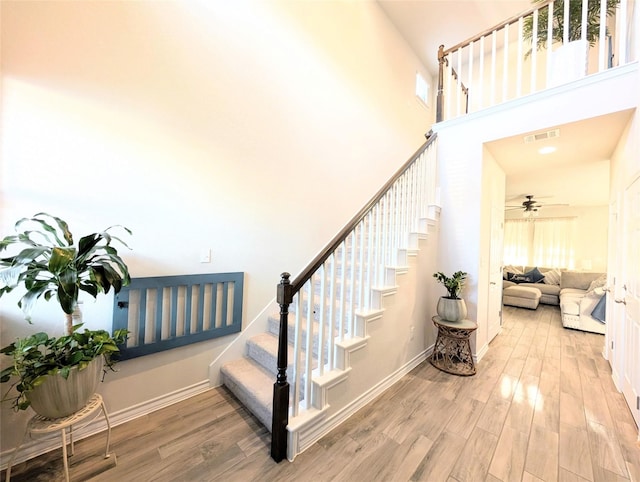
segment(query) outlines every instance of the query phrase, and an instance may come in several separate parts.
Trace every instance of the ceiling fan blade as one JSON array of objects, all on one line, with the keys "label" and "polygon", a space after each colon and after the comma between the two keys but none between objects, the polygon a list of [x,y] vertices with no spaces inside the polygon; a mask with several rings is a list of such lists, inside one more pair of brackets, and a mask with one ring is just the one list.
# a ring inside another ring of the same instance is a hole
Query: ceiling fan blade
[{"label": "ceiling fan blade", "polygon": [[555,197],[553,196],[539,196],[533,195],[529,193],[524,193],[526,194],[522,194],[509,197],[505,199],[505,202],[509,202],[517,200],[521,200],[525,201],[527,200],[527,196],[532,196],[532,199],[547,199]]}]

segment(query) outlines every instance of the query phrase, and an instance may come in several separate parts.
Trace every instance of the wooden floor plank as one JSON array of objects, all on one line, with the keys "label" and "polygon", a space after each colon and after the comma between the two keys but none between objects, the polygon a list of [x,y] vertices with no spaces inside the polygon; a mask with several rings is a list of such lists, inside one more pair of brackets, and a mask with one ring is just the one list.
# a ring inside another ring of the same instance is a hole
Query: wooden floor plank
[{"label": "wooden floor plank", "polygon": [[[638,432],[626,403],[613,384],[609,364],[602,358],[603,336],[562,328],[558,308],[541,305],[534,311],[504,306],[502,330],[478,365],[475,377],[459,377],[439,371],[426,361],[303,453],[293,462],[274,463],[269,454],[270,434],[223,386],[113,428],[111,448],[115,454],[113,459],[103,459],[104,433],[77,442],[70,464],[72,480],[89,480],[94,482],[133,481],[262,481],[266,480],[335,481],[501,481],[640,481],[640,449]],[[14,466],[13,482],[63,481],[60,449]]]}]

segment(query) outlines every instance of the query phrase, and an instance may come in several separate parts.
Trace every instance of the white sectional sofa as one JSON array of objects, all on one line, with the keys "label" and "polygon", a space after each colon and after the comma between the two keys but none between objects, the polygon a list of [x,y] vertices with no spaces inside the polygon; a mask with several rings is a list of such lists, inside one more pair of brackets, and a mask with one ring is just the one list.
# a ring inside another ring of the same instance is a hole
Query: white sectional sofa
[{"label": "white sectional sofa", "polygon": [[[537,269],[546,278],[536,283],[527,282],[521,283],[503,280],[503,303],[507,305],[532,309],[536,309],[539,303],[555,305],[560,305],[562,323],[564,327],[601,334],[605,334],[605,324],[592,316],[592,312],[605,294],[603,289],[606,282],[606,273],[583,272],[564,270],[554,270],[547,268],[541,267]],[[522,274],[531,273],[535,267],[516,267],[510,266],[505,268],[505,277],[507,270],[514,270]],[[559,275],[559,280],[556,284]]]},{"label": "white sectional sofa", "polygon": [[601,334],[605,333],[606,325],[592,316],[594,309],[605,295],[604,288],[606,281],[606,273],[583,273],[566,271],[562,273],[560,297],[560,304],[562,323],[564,327]]}]

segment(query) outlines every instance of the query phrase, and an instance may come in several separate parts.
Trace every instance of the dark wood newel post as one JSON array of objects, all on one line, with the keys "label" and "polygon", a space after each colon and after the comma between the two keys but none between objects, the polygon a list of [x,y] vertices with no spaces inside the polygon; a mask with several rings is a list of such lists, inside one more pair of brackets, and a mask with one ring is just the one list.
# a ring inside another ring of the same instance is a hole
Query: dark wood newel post
[{"label": "dark wood newel post", "polygon": [[443,86],[444,68],[444,64],[446,60],[444,53],[444,45],[440,45],[438,51],[438,62],[439,66],[438,77],[437,98],[436,103],[436,122],[441,122],[443,119],[443,109],[444,101]]},{"label": "dark wood newel post", "polygon": [[292,301],[292,287],[289,279],[291,274],[284,272],[281,276],[281,280],[277,288],[277,302],[280,306],[279,338],[277,364],[277,378],[274,385],[273,398],[272,431],[271,456],[276,462],[280,462],[286,457],[287,447],[287,435],[289,394],[290,390],[286,372],[288,364],[288,308]]}]

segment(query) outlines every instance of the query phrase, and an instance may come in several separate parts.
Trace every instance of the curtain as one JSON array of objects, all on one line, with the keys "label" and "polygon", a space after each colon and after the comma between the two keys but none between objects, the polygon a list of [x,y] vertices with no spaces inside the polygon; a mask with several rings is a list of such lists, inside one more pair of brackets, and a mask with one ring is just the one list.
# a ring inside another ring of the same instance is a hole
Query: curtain
[{"label": "curtain", "polygon": [[564,268],[575,269],[575,254],[573,246],[573,238],[575,227],[575,219],[569,218],[551,218],[547,219],[536,220],[533,235],[533,250],[532,265],[537,266],[543,266],[553,268]]},{"label": "curtain", "polygon": [[509,265],[522,266],[529,265],[529,252],[531,251],[532,233],[531,229],[533,223],[523,220],[506,220],[504,232],[504,250],[503,261],[505,265]]},{"label": "curtain", "polygon": [[575,269],[575,253],[573,245],[573,237],[575,229],[575,218],[544,218],[533,221],[525,220],[505,220],[503,264],[507,265],[526,266],[541,266],[551,268],[562,268]]}]

